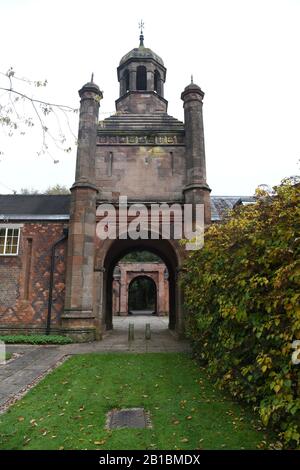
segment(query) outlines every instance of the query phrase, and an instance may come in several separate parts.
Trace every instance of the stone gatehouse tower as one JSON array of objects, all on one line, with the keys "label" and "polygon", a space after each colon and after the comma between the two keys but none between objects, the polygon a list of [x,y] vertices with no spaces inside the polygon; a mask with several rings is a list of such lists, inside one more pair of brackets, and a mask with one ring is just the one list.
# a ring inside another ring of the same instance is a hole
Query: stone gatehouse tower
[{"label": "stone gatehouse tower", "polygon": [[[161,225],[154,229],[151,224],[153,218],[151,213],[147,239],[125,239],[121,230],[113,240],[101,240],[96,234],[97,223],[106,219],[99,211],[104,203],[111,205],[120,221],[126,215],[129,225],[135,217],[130,211],[131,203],[142,203],[148,208],[157,203],[176,204],[180,207],[185,203],[203,203],[205,210],[205,223],[219,222],[227,212],[238,204],[253,202],[253,198],[241,196],[211,196],[206,180],[206,173],[202,107],[204,94],[197,84],[190,83],[181,94],[184,110],[184,123],[168,115],[164,89],[166,69],[162,59],[150,49],[144,46],[144,39],[141,33],[139,45],[122,58],[116,71],[121,91],[116,101],[116,113],[99,123],[98,116],[102,93],[93,80],[82,87],[79,93],[81,99],[76,170],[75,180],[70,195],[42,195],[0,194],[0,333],[50,333],[66,334],[83,341],[101,338],[103,330],[113,328],[113,312],[127,313],[114,303],[114,270],[125,259],[138,257],[133,251],[148,251],[163,263],[167,281],[164,292],[168,292],[167,309],[159,303],[159,296],[163,291],[149,266],[138,274],[156,280],[157,306],[156,313],[169,313],[169,327],[179,334],[184,332],[183,300],[179,282],[182,263],[186,253],[177,239],[161,239]],[[127,204],[119,209],[119,196],[127,196]]]},{"label": "stone gatehouse tower", "polygon": [[61,319],[61,328],[71,335],[87,339],[101,336],[103,328],[112,328],[112,288],[114,267],[123,256],[133,250],[148,250],[160,256],[166,265],[169,273],[169,326],[180,334],[183,330],[183,302],[178,279],[184,253],[177,240],[151,239],[129,239],[101,240],[96,237],[97,207],[104,202],[117,206],[119,196],[127,196],[129,204],[133,202],[149,205],[153,203],[204,203],[206,224],[210,224],[210,189],[206,181],[206,173],[202,108],[204,93],[195,83],[189,84],[181,94],[184,108],[184,124],[167,114],[168,103],[164,96],[164,84],[166,80],[166,70],[163,60],[150,49],[144,46],[144,37],[141,33],[139,47],[132,50],[122,58],[117,69],[117,74],[120,85],[120,95],[116,102],[116,113],[99,123],[98,114],[102,93],[93,80],[82,87],[79,93],[81,99],[75,183],[72,185],[66,271],[65,309]]}]

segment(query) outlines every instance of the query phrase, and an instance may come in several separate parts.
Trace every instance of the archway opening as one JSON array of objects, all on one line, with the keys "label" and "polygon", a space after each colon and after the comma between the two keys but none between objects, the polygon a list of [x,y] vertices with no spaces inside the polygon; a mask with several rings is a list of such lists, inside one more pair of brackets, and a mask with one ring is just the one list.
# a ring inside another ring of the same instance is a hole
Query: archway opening
[{"label": "archway opening", "polygon": [[157,314],[157,290],[155,281],[150,277],[146,275],[138,275],[131,280],[128,289],[128,315],[153,315]]},{"label": "archway opening", "polygon": [[[104,328],[109,330],[113,328],[114,318],[117,322],[117,317],[128,316],[128,289],[131,280],[138,275],[151,277],[156,284],[156,315],[161,318],[169,329],[180,329],[182,315],[177,302],[178,291],[177,280],[178,258],[171,241],[165,240],[148,239],[146,240],[119,239],[112,242],[106,252],[104,263],[104,285],[103,314],[102,319]],[[153,264],[156,260],[155,270],[152,266],[141,266],[141,262]],[[140,266],[127,266],[134,261]],[[124,271],[129,274],[125,283]]]}]

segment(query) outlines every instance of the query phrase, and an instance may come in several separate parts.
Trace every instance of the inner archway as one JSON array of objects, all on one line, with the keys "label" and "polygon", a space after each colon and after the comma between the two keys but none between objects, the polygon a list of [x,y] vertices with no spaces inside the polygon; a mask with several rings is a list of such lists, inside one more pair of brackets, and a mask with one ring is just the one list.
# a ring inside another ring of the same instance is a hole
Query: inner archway
[{"label": "inner archway", "polygon": [[[108,330],[113,328],[114,307],[113,303],[113,288],[120,289],[118,269],[114,269],[120,265],[120,262],[126,255],[141,251],[147,251],[159,257],[165,265],[164,272],[164,277],[168,284],[168,325],[169,329],[176,330],[180,335],[183,328],[183,317],[181,293],[177,280],[180,267],[179,258],[180,248],[176,241],[163,239],[127,239],[107,240],[99,254],[100,255],[104,254],[103,267],[101,270],[103,273],[103,297],[101,300],[101,315],[103,327]],[[121,316],[122,314],[122,301],[115,307]],[[114,273],[117,274],[117,279],[114,279]],[[113,283],[117,280],[117,284]]]},{"label": "inner archway", "polygon": [[151,277],[144,275],[138,275],[132,279],[129,285],[128,290],[128,314],[133,315],[153,315],[157,313],[157,289],[155,281]]}]

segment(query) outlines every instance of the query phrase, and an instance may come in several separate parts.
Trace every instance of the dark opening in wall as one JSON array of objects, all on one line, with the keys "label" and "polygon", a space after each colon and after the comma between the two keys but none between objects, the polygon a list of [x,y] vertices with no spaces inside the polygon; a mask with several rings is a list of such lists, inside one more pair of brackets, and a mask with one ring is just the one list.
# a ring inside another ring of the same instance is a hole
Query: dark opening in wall
[{"label": "dark opening in wall", "polygon": [[144,66],[138,66],[137,69],[137,81],[136,86],[137,90],[147,90],[147,76],[146,67]]}]

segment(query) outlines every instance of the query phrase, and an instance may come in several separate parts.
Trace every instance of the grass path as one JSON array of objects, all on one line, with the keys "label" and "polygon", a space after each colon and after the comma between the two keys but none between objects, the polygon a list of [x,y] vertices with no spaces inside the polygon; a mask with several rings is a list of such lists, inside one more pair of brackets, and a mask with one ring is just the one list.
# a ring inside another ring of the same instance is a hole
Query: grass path
[{"label": "grass path", "polygon": [[[0,449],[144,449],[255,449],[266,437],[262,430],[257,429],[257,421],[250,412],[227,398],[212,386],[205,373],[188,355],[176,353],[132,354],[117,354],[111,353],[74,356],[48,376],[4,414],[0,416]],[[150,412],[153,424],[153,429],[125,429],[109,431],[104,429],[107,410],[125,407],[143,407]]]}]

